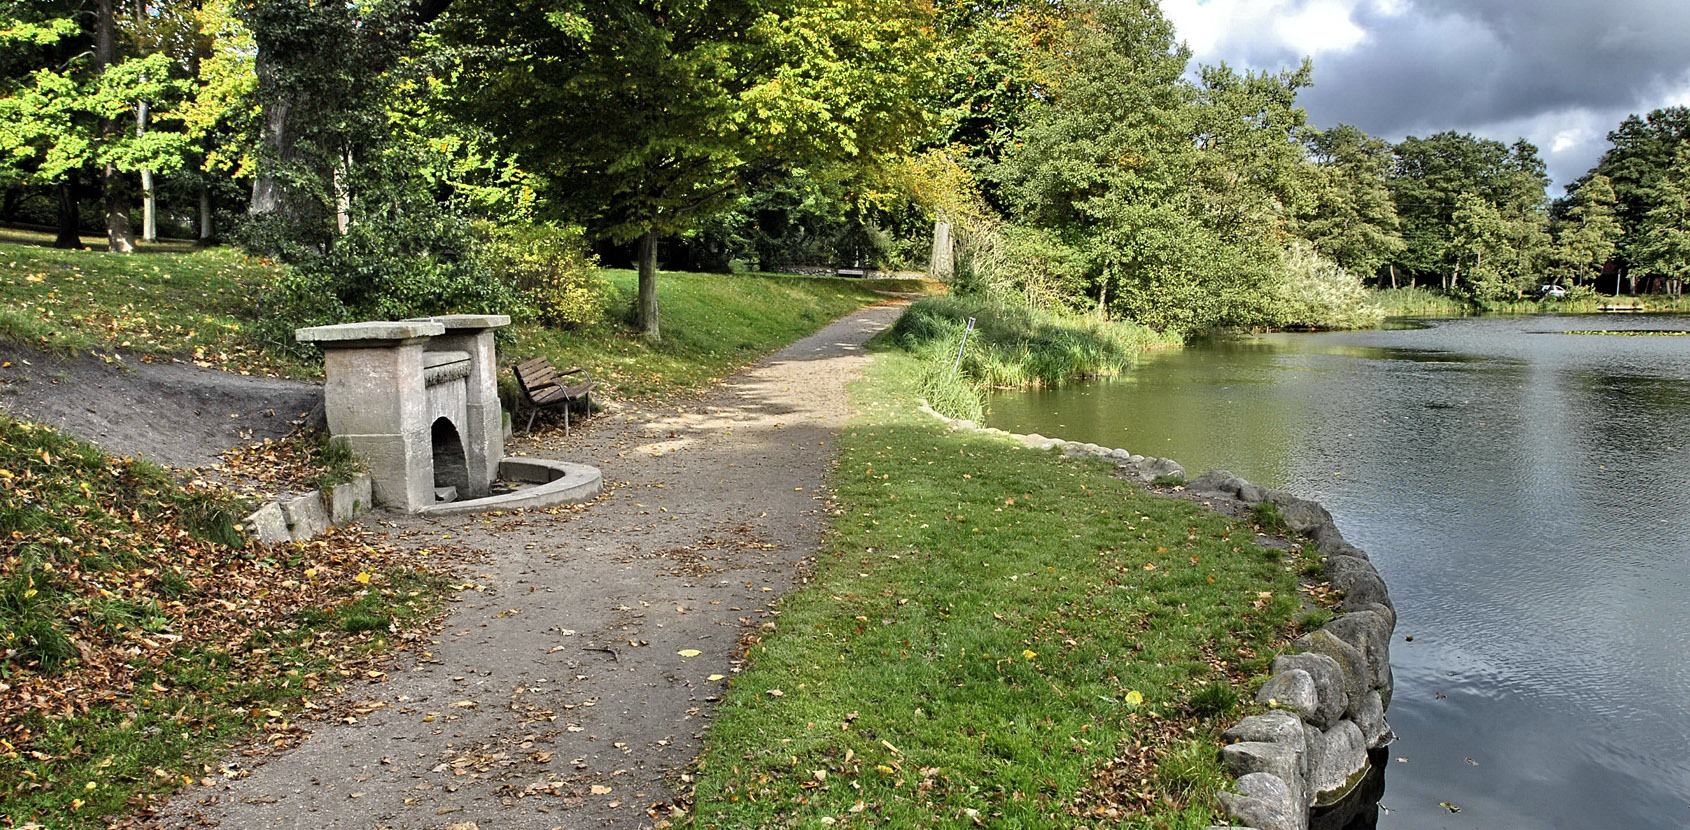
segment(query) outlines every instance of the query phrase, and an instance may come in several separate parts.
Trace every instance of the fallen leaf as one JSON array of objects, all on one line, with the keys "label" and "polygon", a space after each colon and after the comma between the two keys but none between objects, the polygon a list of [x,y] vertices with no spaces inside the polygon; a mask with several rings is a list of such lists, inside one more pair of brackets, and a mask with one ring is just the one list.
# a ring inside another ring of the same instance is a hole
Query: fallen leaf
[{"label": "fallen leaf", "polygon": [[678,655],[684,658],[688,658],[700,656],[702,652],[696,649],[684,649],[677,652]]},{"label": "fallen leaf", "polygon": [[1130,690],[1125,697],[1125,702],[1131,706],[1137,706],[1143,703],[1144,699],[1142,693],[1136,690]]},{"label": "fallen leaf", "polygon": [[707,681],[713,682],[722,680],[726,676],[719,674],[712,674],[707,677]]},{"label": "fallen leaf", "polygon": [[592,785],[590,789],[592,795],[603,795],[611,793],[613,788],[605,785]]}]

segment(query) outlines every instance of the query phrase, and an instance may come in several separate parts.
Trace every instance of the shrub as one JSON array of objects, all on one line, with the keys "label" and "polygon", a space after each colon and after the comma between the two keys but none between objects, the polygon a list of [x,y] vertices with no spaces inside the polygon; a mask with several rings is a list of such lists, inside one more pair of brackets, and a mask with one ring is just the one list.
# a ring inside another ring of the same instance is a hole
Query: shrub
[{"label": "shrub", "polygon": [[261,336],[274,347],[288,353],[302,354],[292,335],[293,328],[368,319],[391,320],[445,313],[508,313],[518,306],[515,294],[499,280],[491,278],[477,256],[480,247],[467,222],[445,207],[431,204],[410,210],[399,208],[355,222],[324,252],[295,248],[288,252],[294,266],[261,299]]},{"label": "shrub", "polygon": [[1322,257],[1307,243],[1299,241],[1293,243],[1282,252],[1276,271],[1278,282],[1272,294],[1268,316],[1271,325],[1329,329],[1360,328],[1376,325],[1384,316],[1369,300],[1361,280],[1337,264]]},{"label": "shrub", "polygon": [[581,227],[541,225],[483,227],[483,260],[493,276],[505,285],[540,322],[563,328],[579,328],[598,322],[606,315],[611,287],[599,271],[597,259],[588,250]]}]

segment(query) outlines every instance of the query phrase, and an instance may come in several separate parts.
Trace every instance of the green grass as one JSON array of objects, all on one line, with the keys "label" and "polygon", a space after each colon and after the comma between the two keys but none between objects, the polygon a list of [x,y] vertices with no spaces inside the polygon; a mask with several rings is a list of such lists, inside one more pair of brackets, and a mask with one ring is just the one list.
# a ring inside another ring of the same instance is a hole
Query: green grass
[{"label": "green grass", "polygon": [[[253,297],[274,278],[274,269],[228,248],[197,250],[181,245],[148,246],[133,256],[86,250],[62,250],[5,240],[0,243],[0,337],[49,351],[81,350],[94,346],[122,348],[140,353],[184,356],[223,368],[298,374],[309,370],[285,358],[259,349],[246,337],[254,319],[267,312],[254,306]],[[2,239],[25,239],[9,231]]]},{"label": "green grass", "polygon": [[887,299],[874,289],[905,290],[907,281],[869,281],[833,278],[757,275],[724,275],[659,272],[660,345],[649,344],[618,318],[629,308],[638,278],[632,270],[611,270],[606,273],[619,296],[612,304],[612,313],[619,317],[579,331],[564,331],[536,326],[516,326],[500,348],[505,361],[544,355],[556,366],[585,366],[612,397],[651,400],[673,392],[701,388],[769,352],[812,333],[851,310]]},{"label": "green grass", "polygon": [[[253,299],[280,274],[277,267],[245,257],[231,247],[198,250],[182,245],[149,246],[136,255],[43,248],[47,237],[9,230],[0,235],[0,338],[43,350],[65,352],[100,347],[189,358],[215,368],[309,378],[321,375],[321,358],[315,350],[265,342],[261,322],[279,311],[260,307]],[[617,294],[605,319],[577,331],[523,323],[507,329],[500,346],[503,361],[546,355],[554,364],[586,367],[601,384],[601,396],[646,399],[702,388],[760,356],[811,333],[850,310],[886,299],[879,291],[931,292],[932,282],[897,279],[864,280],[766,275],[716,275],[662,272],[658,275],[662,344],[647,344],[623,319],[635,293],[636,275],[631,270],[606,271]]]},{"label": "green grass", "polygon": [[1214,760],[1223,723],[1205,714],[1226,708],[1224,688],[1265,671],[1274,646],[1298,608],[1294,562],[1254,544],[1252,529],[1181,500],[1159,498],[1113,476],[1101,461],[1068,461],[987,436],[949,432],[915,411],[922,365],[913,355],[883,352],[855,392],[864,414],[841,436],[834,517],[810,584],[780,602],[777,628],[750,647],[747,671],[732,680],[699,764],[694,826],[716,828],[814,826],[822,818],[864,827],[984,826],[1033,829],[1083,824],[1091,806],[1134,801],[1134,795],[1101,784],[1114,758],[1143,758],[1122,785],[1141,790],[1140,778],[1156,780],[1154,797],[1120,827],[1202,828],[1215,819],[1213,792],[1226,781]]},{"label": "green grass", "polygon": [[[1019,307],[1005,307],[979,296],[937,296],[915,301],[885,337],[889,342],[920,357],[925,367],[920,382],[923,395],[936,410],[951,416],[978,420],[983,414],[985,389],[1061,384],[1093,377],[1119,374],[1131,366],[1144,350],[1179,346],[1179,339],[1132,323]],[[963,340],[968,318],[975,319],[975,329]]]}]

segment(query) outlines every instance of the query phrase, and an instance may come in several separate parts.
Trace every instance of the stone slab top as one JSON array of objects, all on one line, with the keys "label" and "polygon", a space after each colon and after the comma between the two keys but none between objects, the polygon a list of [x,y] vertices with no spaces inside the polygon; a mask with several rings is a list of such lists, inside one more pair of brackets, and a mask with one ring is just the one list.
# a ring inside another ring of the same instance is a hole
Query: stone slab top
[{"label": "stone slab top", "polygon": [[511,322],[510,315],[492,314],[456,314],[417,318],[410,318],[414,321],[429,321],[441,323],[447,331],[488,329],[508,326]]},{"label": "stone slab top", "polygon": [[346,345],[362,341],[395,341],[440,335],[446,331],[442,323],[430,320],[409,321],[371,321],[295,329],[296,341],[304,343],[317,343],[325,346]]}]

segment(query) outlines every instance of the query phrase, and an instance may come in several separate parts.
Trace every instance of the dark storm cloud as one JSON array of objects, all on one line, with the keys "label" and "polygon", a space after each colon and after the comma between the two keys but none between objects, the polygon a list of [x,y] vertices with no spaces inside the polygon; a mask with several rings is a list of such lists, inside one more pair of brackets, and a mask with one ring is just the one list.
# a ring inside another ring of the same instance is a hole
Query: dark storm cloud
[{"label": "dark storm cloud", "polygon": [[[1541,146],[1557,180],[1564,183],[1590,166],[1605,147],[1604,135],[1626,115],[1685,101],[1690,89],[1690,2],[1683,0],[1586,0],[1555,2],[1520,0],[1418,0],[1387,11],[1365,0],[1350,16],[1368,35],[1350,49],[1314,55],[1314,87],[1298,97],[1316,124],[1352,123],[1373,134],[1392,139],[1453,129],[1508,141],[1523,134]],[[1196,56],[1202,61],[1225,59],[1258,67],[1292,65],[1302,57],[1282,44],[1251,40],[1253,33],[1234,32],[1217,48],[1226,54]]]}]

